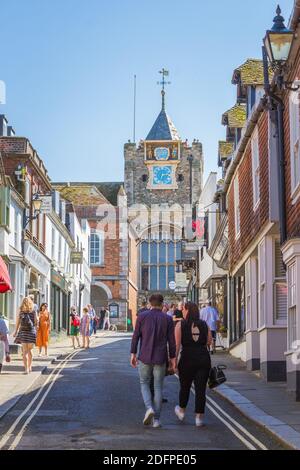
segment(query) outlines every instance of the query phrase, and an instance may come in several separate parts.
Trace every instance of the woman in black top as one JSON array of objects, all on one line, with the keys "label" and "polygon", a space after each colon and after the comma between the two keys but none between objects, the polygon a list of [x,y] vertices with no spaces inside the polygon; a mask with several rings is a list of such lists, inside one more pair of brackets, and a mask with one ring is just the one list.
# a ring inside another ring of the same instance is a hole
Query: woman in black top
[{"label": "woman in black top", "polygon": [[211,360],[208,348],[211,344],[212,338],[210,330],[205,322],[199,319],[199,310],[196,304],[189,302],[183,306],[183,314],[184,320],[176,325],[175,333],[176,339],[176,348],[177,362],[181,349],[181,355],[178,364],[178,368],[180,383],[179,406],[175,406],[175,413],[180,421],[183,421],[190,394],[190,390],[193,382],[195,387],[195,403],[196,425],[198,427],[203,426],[206,398],[206,388],[211,366]]}]

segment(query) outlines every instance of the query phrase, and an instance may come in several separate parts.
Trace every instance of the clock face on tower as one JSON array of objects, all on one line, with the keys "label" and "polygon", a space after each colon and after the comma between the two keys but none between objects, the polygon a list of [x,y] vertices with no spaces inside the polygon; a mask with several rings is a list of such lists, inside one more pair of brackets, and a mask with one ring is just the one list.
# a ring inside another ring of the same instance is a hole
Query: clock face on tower
[{"label": "clock face on tower", "polygon": [[167,166],[153,166],[153,185],[172,185],[172,168],[173,167],[165,165]]},{"label": "clock face on tower", "polygon": [[169,148],[163,147],[158,147],[160,148],[156,148],[155,151],[154,150],[156,160],[160,161],[167,160],[168,160],[169,156]]}]

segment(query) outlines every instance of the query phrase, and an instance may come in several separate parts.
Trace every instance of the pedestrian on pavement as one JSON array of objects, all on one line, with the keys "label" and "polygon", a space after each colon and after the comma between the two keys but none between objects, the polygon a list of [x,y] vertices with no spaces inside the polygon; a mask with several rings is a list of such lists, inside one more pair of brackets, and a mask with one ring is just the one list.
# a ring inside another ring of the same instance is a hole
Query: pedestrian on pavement
[{"label": "pedestrian on pavement", "polygon": [[36,342],[37,315],[34,309],[34,303],[30,297],[25,297],[22,302],[19,313],[17,319],[16,328],[14,334],[16,344],[21,344],[22,346],[23,361],[24,367],[24,374],[29,374],[32,370],[32,350]]},{"label": "pedestrian on pavement", "polygon": [[149,310],[148,304],[147,300],[143,300],[145,301],[142,301],[141,307],[138,311],[137,316],[141,313],[145,312],[145,311]]},{"label": "pedestrian on pavement", "polygon": [[210,329],[212,336],[212,340],[211,353],[214,354],[216,350],[216,344],[217,332],[219,328],[219,314],[216,308],[213,307],[211,301],[208,301],[206,306],[200,310],[200,319],[206,322],[208,326]]},{"label": "pedestrian on pavement", "polygon": [[6,362],[10,362],[9,345],[8,337],[9,331],[5,321],[2,313],[0,313],[0,375],[3,367],[4,360],[5,358]]},{"label": "pedestrian on pavement", "polygon": [[79,336],[80,330],[80,318],[77,312],[75,307],[72,307],[71,310],[70,317],[71,323],[70,336],[71,334],[73,348],[75,349],[75,339],[76,339],[78,347],[80,348]]},{"label": "pedestrian on pavement", "polygon": [[102,306],[100,312],[100,320],[99,329],[102,330],[103,328],[104,321],[105,315],[106,310],[104,306]]},{"label": "pedestrian on pavement", "polygon": [[182,321],[183,319],[183,311],[182,313],[183,307],[183,302],[179,302],[177,308],[174,309],[173,322],[174,320],[175,328],[177,323]]},{"label": "pedestrian on pavement", "polygon": [[37,316],[38,316],[38,314],[39,310],[38,305],[35,301],[35,298],[33,294],[30,294],[29,297],[32,301],[34,306],[34,310]]},{"label": "pedestrian on pavement", "polygon": [[[178,366],[180,384],[179,405],[175,407],[175,413],[180,421],[184,420],[186,408],[189,400],[190,390],[193,382],[195,387],[195,422],[197,427],[203,426],[206,400],[206,389],[211,367],[211,360],[208,348],[211,344],[212,338],[210,330],[205,321],[199,319],[199,310],[196,304],[189,302],[183,306],[183,312],[184,320],[176,325],[175,333],[176,341],[176,355]],[[179,352],[181,352],[180,359],[179,359]]]},{"label": "pedestrian on pavement", "polygon": [[96,314],[96,313],[92,305],[90,304],[87,305],[89,315],[90,317],[90,335],[91,337],[93,333],[96,334],[95,324]]},{"label": "pedestrian on pavement", "polygon": [[[140,382],[142,395],[146,409],[146,413],[143,422],[144,425],[150,425],[153,421],[153,427],[156,428],[160,427],[160,418],[162,403],[163,385],[168,359],[168,351],[170,360],[170,367],[175,370],[176,360],[176,348],[174,332],[174,325],[172,319],[162,312],[164,297],[159,294],[153,294],[150,298],[151,309],[141,313],[138,317],[132,340],[131,349],[131,366],[139,369]],[[150,386],[152,374],[154,375],[154,400],[152,400]],[[137,353],[139,342],[140,348],[138,358]]]},{"label": "pedestrian on pavement", "polygon": [[40,308],[38,319],[38,323],[37,336],[36,345],[39,349],[39,356],[43,355],[42,354],[42,347],[45,351],[45,356],[48,356],[48,351],[49,337],[51,329],[51,316],[48,310],[48,303],[43,303]]},{"label": "pedestrian on pavement", "polygon": [[90,327],[91,319],[90,321],[89,311],[87,307],[83,307],[83,315],[81,321],[81,325],[80,325],[83,342],[83,348],[88,349],[89,349],[90,345]]},{"label": "pedestrian on pavement", "polygon": [[110,313],[108,309],[105,309],[105,313],[103,323],[103,332],[105,329],[107,324],[107,328],[109,331],[110,327]]},{"label": "pedestrian on pavement", "polygon": [[172,305],[171,303],[167,312],[167,315],[171,317],[172,319],[174,316],[176,305],[177,304],[172,303]]}]

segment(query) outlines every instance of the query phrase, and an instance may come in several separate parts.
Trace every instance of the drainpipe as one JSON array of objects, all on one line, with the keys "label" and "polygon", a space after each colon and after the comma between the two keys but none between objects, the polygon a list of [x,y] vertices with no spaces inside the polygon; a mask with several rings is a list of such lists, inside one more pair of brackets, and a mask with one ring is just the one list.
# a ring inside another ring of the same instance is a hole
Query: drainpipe
[{"label": "drainpipe", "polygon": [[[275,105],[276,109],[277,144],[277,159],[279,191],[279,213],[280,235],[280,240],[282,246],[287,238],[286,215],[286,196],[285,173],[284,139],[284,121],[283,117],[284,109],[284,104],[281,98],[271,91],[271,87],[269,81],[269,71],[266,50],[264,45],[262,49],[263,54],[264,74],[265,90],[266,94],[269,98],[272,105]],[[277,83],[282,83],[282,77],[278,77]]]}]

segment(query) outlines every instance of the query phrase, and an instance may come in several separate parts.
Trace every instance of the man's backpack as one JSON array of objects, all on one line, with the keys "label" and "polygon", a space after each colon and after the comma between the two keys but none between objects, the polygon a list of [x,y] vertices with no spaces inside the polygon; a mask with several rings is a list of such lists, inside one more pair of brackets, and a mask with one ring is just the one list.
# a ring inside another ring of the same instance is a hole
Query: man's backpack
[{"label": "man's backpack", "polygon": [[21,329],[25,331],[32,331],[32,330],[34,326],[29,313],[21,312]]}]

